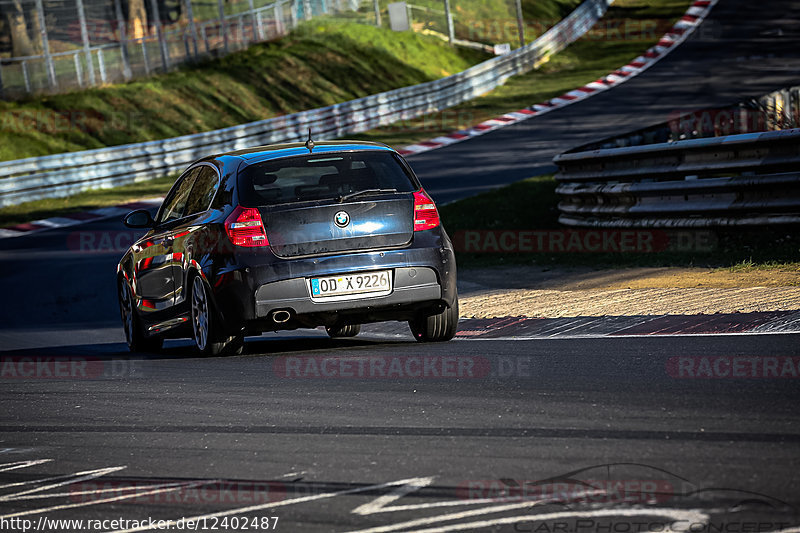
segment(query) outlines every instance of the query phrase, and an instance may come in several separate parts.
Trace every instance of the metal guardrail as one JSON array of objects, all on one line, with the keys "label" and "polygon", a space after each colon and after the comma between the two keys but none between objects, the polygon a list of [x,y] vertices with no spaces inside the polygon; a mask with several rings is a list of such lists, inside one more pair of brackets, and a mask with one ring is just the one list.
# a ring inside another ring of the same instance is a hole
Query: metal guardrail
[{"label": "metal guardrail", "polygon": [[793,129],[620,148],[604,149],[562,154],[553,159],[559,167],[557,192],[561,197],[559,222],[566,225],[587,227],[662,228],[790,224],[800,223],[800,129]]},{"label": "metal guardrail", "polygon": [[734,105],[722,107],[700,109],[673,115],[668,121],[590,143],[577,148],[571,151],[584,151],[642,145],[691,139],[724,136],[755,132],[787,129],[800,127],[800,85],[777,90],[758,98],[752,98]]},{"label": "metal guardrail", "polygon": [[530,70],[586,33],[605,12],[613,0],[586,0],[568,16],[533,42],[508,54],[496,57],[457,74],[434,81],[377,94],[340,104],[209,132],[156,141],[78,152],[30,158],[0,163],[0,207],[43,198],[61,197],[94,188],[107,188],[163,176],[181,169],[202,156],[266,144],[303,140],[311,127],[316,138],[334,138],[350,133],[359,132],[445,109],[474,98],[502,84],[510,77]]}]

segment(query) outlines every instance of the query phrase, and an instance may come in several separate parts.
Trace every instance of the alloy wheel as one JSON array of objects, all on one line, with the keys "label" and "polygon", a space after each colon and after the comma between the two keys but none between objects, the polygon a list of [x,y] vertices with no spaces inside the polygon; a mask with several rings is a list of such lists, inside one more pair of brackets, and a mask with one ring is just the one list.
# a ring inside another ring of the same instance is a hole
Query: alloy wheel
[{"label": "alloy wheel", "polygon": [[191,305],[194,336],[194,340],[199,350],[204,351],[208,343],[209,337],[209,308],[207,294],[202,280],[199,276],[194,278],[192,289],[192,301]]},{"label": "alloy wheel", "polygon": [[133,335],[134,335],[133,328],[133,304],[131,291],[126,281],[121,280],[119,286],[119,295],[120,311],[123,324],[123,329],[125,334],[127,345],[132,346],[134,342]]}]

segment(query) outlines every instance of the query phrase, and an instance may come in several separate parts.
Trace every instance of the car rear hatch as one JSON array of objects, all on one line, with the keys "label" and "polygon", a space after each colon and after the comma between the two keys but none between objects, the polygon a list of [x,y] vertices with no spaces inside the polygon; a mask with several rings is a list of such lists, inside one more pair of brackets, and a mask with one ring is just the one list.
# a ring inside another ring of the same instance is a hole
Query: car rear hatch
[{"label": "car rear hatch", "polygon": [[385,149],[312,154],[274,159],[253,164],[239,171],[240,204],[259,209],[270,247],[276,255],[284,258],[401,247],[410,243],[414,233],[414,192],[417,188],[413,177],[396,152]]},{"label": "car rear hatch", "polygon": [[374,196],[366,200],[299,207],[284,205],[260,208],[267,234],[267,238],[274,253],[280,257],[294,257],[407,246],[413,236],[413,197],[411,193]]}]

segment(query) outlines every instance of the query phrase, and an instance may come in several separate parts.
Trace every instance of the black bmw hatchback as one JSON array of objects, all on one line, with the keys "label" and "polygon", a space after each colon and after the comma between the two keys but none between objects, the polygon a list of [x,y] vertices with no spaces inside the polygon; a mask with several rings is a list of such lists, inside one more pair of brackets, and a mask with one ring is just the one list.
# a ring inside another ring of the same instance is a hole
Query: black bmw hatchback
[{"label": "black bmw hatchback", "polygon": [[271,331],[324,326],[331,337],[357,336],[363,323],[395,320],[406,321],[418,341],[448,341],[455,335],[458,319],[455,258],[452,245],[439,220],[438,210],[405,160],[393,149],[377,143],[335,141],[274,145],[207,157],[192,164],[175,182],[154,218],[145,210],[133,211],[123,221],[130,228],[147,228],[147,233],[130,247],[119,263],[117,281],[122,320],[128,345],[132,351],[158,350],[165,338],[191,337],[202,354],[241,353],[245,336]]}]

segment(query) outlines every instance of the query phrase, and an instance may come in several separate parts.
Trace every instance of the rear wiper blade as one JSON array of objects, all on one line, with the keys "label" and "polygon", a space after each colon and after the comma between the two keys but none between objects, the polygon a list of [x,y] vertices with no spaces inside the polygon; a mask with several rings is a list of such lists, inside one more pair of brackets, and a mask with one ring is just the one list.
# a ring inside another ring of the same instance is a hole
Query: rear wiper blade
[{"label": "rear wiper blade", "polygon": [[370,194],[393,193],[397,193],[398,189],[390,188],[388,189],[367,189],[351,193],[338,197],[338,201],[341,203],[347,200],[363,195]]}]

